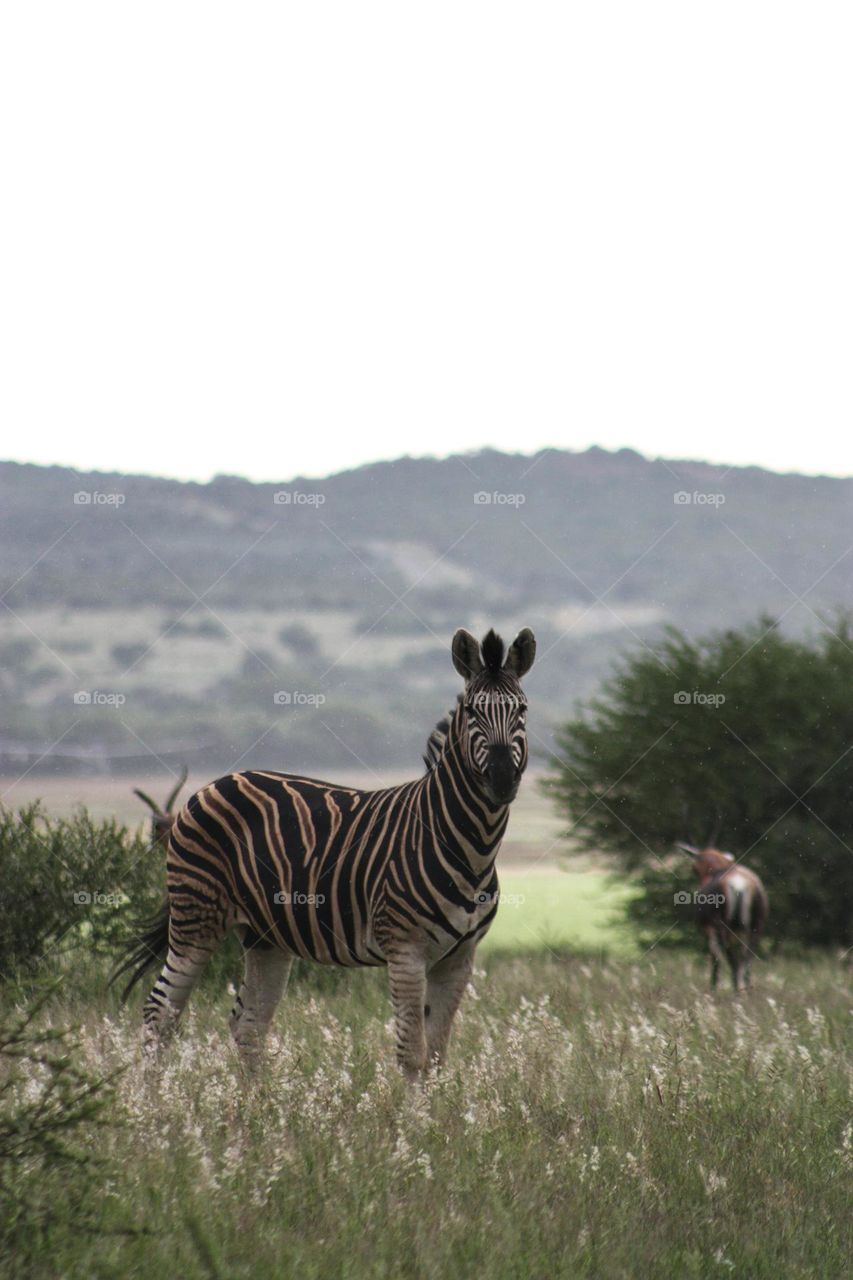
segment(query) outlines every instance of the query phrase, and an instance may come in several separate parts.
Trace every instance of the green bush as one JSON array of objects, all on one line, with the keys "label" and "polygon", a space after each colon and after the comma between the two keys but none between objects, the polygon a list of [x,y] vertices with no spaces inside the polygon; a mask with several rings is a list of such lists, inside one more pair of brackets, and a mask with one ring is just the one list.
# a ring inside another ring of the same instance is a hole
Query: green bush
[{"label": "green bush", "polygon": [[79,1064],[76,1041],[68,1029],[42,1026],[40,1016],[52,992],[48,989],[25,1010],[6,1015],[0,1023],[0,1251],[7,1256],[9,1268],[4,1274],[36,1274],[28,1269],[34,1256],[49,1250],[51,1235],[58,1227],[72,1225],[76,1231],[95,1231],[98,1194],[92,1150],[94,1134],[105,1121],[104,1108],[113,1096],[113,1077],[94,1073]]},{"label": "green bush", "polygon": [[739,632],[730,630],[697,642],[671,630],[654,652],[645,648],[621,663],[599,697],[557,734],[558,751],[547,783],[583,848],[607,850],[641,889],[627,910],[653,936],[677,942],[696,930],[691,913],[674,906],[673,893],[691,876],[686,857],[671,854],[678,839],[700,844],[712,839],[762,875],[772,902],[770,932],[777,938],[812,944],[850,946],[853,942],[853,640],[848,621],[811,642],[789,639],[765,618]]},{"label": "green bush", "polygon": [[84,809],[68,819],[49,818],[37,802],[15,811],[0,809],[0,979],[34,967],[52,953],[82,945],[91,953],[112,953],[128,933],[128,920],[156,908],[162,896],[164,881],[162,850],[114,821],[95,822]]}]

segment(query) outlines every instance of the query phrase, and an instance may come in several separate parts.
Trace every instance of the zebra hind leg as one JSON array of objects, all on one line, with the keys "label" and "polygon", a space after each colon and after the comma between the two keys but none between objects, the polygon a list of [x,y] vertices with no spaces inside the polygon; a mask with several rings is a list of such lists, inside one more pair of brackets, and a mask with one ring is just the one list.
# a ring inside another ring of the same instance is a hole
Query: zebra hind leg
[{"label": "zebra hind leg", "polygon": [[216,943],[206,947],[183,942],[170,931],[169,946],[165,962],[158,978],[144,1005],[143,1014],[144,1027],[143,1038],[144,1049],[147,1057],[154,1058],[172,1037],[184,1008],[212,953]]},{"label": "zebra hind leg", "polygon": [[259,941],[251,942],[248,934],[244,939],[244,977],[230,1017],[230,1030],[244,1065],[252,1071],[256,1068],[260,1059],[268,1028],[287,983],[293,962],[293,956],[276,947]]}]

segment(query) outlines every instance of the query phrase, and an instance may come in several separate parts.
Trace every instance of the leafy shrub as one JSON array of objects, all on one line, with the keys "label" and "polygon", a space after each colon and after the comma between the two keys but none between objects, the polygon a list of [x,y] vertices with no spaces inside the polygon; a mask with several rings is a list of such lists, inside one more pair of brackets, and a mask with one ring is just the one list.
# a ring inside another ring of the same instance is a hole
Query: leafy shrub
[{"label": "leafy shrub", "polygon": [[553,772],[547,784],[584,848],[610,851],[624,871],[634,874],[641,891],[627,909],[654,936],[665,933],[672,942],[696,931],[690,913],[673,905],[673,891],[692,874],[683,854],[664,862],[678,839],[700,844],[710,840],[739,857],[763,877],[771,900],[771,933],[804,943],[849,946],[853,943],[853,640],[848,622],[811,643],[785,638],[766,617],[739,632],[730,630],[697,643],[671,630],[655,652],[645,648],[622,663],[597,699],[558,733]]},{"label": "leafy shrub", "polygon": [[39,1017],[52,991],[46,991],[26,1011],[9,1013],[0,1022],[0,1244],[25,1275],[31,1255],[43,1249],[52,1229],[62,1223],[73,1223],[75,1229],[92,1229],[97,1190],[90,1148],[94,1129],[104,1123],[104,1108],[112,1097],[112,1077],[93,1074],[76,1063],[76,1042],[69,1030],[39,1026]]},{"label": "leafy shrub", "polygon": [[155,908],[163,894],[163,852],[113,820],[96,822],[82,809],[70,819],[50,818],[36,802],[17,811],[0,810],[0,979],[32,967],[49,952],[84,944],[90,952],[109,953],[126,934],[129,918]]}]

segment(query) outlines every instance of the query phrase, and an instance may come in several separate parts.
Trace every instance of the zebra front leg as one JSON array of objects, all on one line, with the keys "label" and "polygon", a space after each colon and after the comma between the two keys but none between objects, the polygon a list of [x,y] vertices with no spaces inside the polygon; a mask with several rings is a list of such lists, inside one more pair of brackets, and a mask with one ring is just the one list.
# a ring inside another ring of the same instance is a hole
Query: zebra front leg
[{"label": "zebra front leg", "polygon": [[410,1082],[418,1079],[424,1071],[427,1063],[424,1012],[427,983],[424,956],[413,948],[406,948],[395,953],[388,961],[390,988],[395,1017],[397,1060],[404,1075]]},{"label": "zebra front leg", "polygon": [[260,1059],[268,1028],[287,983],[294,957],[274,946],[259,942],[252,945],[246,945],[244,953],[244,978],[230,1018],[230,1030],[245,1066],[254,1071]]},{"label": "zebra front leg", "polygon": [[453,1022],[471,975],[476,947],[476,943],[467,943],[459,947],[452,955],[441,961],[428,972],[425,1011],[427,1054],[427,1064],[439,1066],[443,1065]]}]

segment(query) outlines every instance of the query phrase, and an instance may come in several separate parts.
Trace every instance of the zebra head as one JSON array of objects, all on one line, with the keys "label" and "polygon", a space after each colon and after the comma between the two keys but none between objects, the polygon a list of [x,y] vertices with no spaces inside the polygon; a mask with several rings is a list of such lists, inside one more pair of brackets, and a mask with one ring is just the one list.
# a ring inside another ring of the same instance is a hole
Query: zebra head
[{"label": "zebra head", "polygon": [[532,666],[535,655],[535,638],[529,628],[521,630],[505,655],[503,641],[491,629],[480,643],[464,629],[458,630],[453,638],[452,653],[455,668],[465,681],[465,689],[460,701],[462,751],[476,783],[491,803],[499,805],[508,804],[514,799],[528,758],[526,727],[527,702],[519,682]]}]

